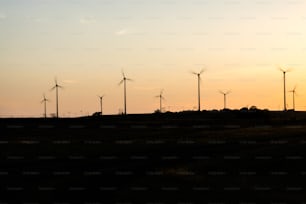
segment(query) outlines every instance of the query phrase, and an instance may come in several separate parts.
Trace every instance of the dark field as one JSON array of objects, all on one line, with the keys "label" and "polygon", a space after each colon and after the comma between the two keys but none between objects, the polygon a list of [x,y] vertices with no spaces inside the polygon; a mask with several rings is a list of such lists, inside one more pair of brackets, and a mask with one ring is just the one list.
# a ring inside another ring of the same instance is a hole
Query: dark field
[{"label": "dark field", "polygon": [[278,113],[274,115],[249,113],[236,116],[226,113],[211,115],[206,113],[190,115],[168,115],[105,116],[98,118],[58,119],[1,119],[0,158],[0,203],[306,203],[306,124],[304,120],[305,113]]}]

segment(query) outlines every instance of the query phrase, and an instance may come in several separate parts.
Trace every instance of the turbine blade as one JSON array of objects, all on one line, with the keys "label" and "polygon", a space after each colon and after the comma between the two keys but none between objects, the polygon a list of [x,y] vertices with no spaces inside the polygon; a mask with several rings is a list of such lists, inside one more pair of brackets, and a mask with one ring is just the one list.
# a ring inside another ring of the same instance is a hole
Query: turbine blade
[{"label": "turbine blade", "polygon": [[125,79],[129,81],[135,81],[133,79],[127,78]]},{"label": "turbine blade", "polygon": [[293,90],[295,91],[297,87],[297,85],[295,85]]},{"label": "turbine blade", "polygon": [[279,66],[278,65],[278,69],[283,72],[285,72],[285,70]]},{"label": "turbine blade", "polygon": [[125,74],[123,70],[122,68],[122,72],[121,70],[123,78],[125,78]]},{"label": "turbine blade", "polygon": [[199,72],[200,76],[205,70],[204,68]]},{"label": "turbine blade", "polygon": [[50,91],[52,91],[57,87],[55,86],[51,88]]},{"label": "turbine blade", "polygon": [[292,90],[289,90],[289,92],[296,92],[297,85],[296,84]]},{"label": "turbine blade", "polygon": [[43,103],[49,101],[50,101],[50,100],[44,97],[42,101],[40,102]]},{"label": "turbine blade", "polygon": [[120,85],[124,82],[124,79],[123,79],[117,84]]},{"label": "turbine blade", "polygon": [[60,85],[57,84],[57,87],[63,89],[64,89],[64,87]]},{"label": "turbine blade", "polygon": [[190,71],[191,74],[197,75],[199,74],[193,71]]},{"label": "turbine blade", "polygon": [[292,68],[284,69],[280,67],[277,68],[284,73],[291,72],[293,69]]}]

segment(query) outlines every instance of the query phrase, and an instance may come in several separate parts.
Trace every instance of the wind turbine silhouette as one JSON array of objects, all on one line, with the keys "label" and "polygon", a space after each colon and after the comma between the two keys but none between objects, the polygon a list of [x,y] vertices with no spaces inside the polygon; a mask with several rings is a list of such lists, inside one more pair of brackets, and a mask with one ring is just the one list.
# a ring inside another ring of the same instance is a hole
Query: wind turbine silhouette
[{"label": "wind turbine silhouette", "polygon": [[132,81],[132,79],[126,78],[125,74],[122,70],[122,74],[123,78],[119,83],[120,86],[123,82],[124,86],[124,115],[128,114],[127,113],[127,109],[126,98],[126,81]]},{"label": "wind turbine silhouette", "polygon": [[224,98],[224,109],[226,109],[226,96],[232,92],[230,91],[225,91],[227,92],[222,91],[218,91],[222,94],[223,94]]},{"label": "wind turbine silhouette", "polygon": [[293,111],[295,111],[295,100],[296,90],[296,86],[291,90],[288,92],[292,92],[293,100]]},{"label": "wind turbine silhouette", "polygon": [[283,77],[284,91],[284,111],[286,111],[287,110],[286,105],[286,73],[291,71],[291,69],[287,69],[287,70],[280,68],[278,69],[283,72]]},{"label": "wind turbine silhouette", "polygon": [[161,90],[159,95],[155,96],[158,97],[160,100],[160,113],[162,113],[162,100],[166,99],[163,97],[163,90]]},{"label": "wind turbine silhouette", "polygon": [[193,72],[191,73],[197,76],[198,82],[198,110],[200,113],[201,108],[200,103],[200,89],[201,75],[205,70],[203,68],[199,73]]},{"label": "wind turbine silhouette", "polygon": [[103,94],[102,96],[98,96],[100,100],[100,105],[101,109],[100,113],[101,111],[101,116],[103,114],[102,109],[103,111],[102,106],[104,104],[102,104],[104,96]]},{"label": "wind turbine silhouette", "polygon": [[45,94],[43,94],[43,101],[42,99],[41,103],[44,103],[44,118],[47,118],[47,108],[46,104],[49,100],[45,97]]},{"label": "wind turbine silhouette", "polygon": [[52,92],[55,88],[56,94],[56,118],[60,117],[59,116],[59,112],[58,97],[58,88],[64,88],[57,83],[57,78],[55,78],[55,86],[51,88],[51,90]]}]

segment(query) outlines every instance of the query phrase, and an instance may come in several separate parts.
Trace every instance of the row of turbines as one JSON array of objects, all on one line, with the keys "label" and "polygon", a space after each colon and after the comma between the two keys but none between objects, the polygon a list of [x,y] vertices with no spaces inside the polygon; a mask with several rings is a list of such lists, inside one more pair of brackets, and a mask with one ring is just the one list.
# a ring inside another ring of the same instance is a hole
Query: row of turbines
[{"label": "row of turbines", "polygon": [[[131,79],[126,77],[125,73],[122,70],[122,79],[119,83],[118,85],[122,85],[123,83],[124,93],[124,115],[128,114],[127,113],[127,81],[134,81]],[[201,111],[201,103],[200,96],[201,92],[200,90],[201,80],[201,76],[204,72],[205,70],[203,69],[199,72],[190,72],[193,74],[197,76],[198,107],[198,111]],[[55,79],[55,84],[51,89],[51,91],[55,90],[56,96],[56,118],[60,117],[59,116],[59,104],[58,93],[59,89],[63,89],[63,86],[59,85],[56,78]],[[288,110],[287,109],[286,96],[286,73],[291,72],[291,68],[286,70],[281,68],[278,69],[282,71],[283,75],[284,97],[284,111]],[[159,98],[159,111],[162,112],[162,101],[166,99],[164,98],[163,94],[163,90],[161,90],[159,95],[155,96]],[[44,99],[40,102],[44,104],[44,116],[46,119],[47,115],[47,103],[50,100],[46,98],[44,93],[43,98]],[[227,108],[226,103],[226,99],[227,95],[231,93],[231,91],[218,91],[223,95],[224,105],[224,109],[226,109]],[[103,113],[103,99],[105,95],[101,95],[103,96],[98,96],[100,101],[100,110],[101,116]],[[292,90],[288,91],[293,94],[293,110],[295,110],[295,104],[296,86]]]}]

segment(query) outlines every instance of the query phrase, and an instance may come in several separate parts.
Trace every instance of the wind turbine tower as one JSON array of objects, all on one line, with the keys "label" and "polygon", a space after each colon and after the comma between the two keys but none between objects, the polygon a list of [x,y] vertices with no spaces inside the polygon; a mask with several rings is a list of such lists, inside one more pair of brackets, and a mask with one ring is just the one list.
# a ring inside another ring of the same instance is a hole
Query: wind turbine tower
[{"label": "wind turbine tower", "polygon": [[104,95],[100,96],[98,96],[100,100],[100,108],[101,112],[100,110],[102,116],[103,112],[103,108],[102,104],[103,106],[103,101]]},{"label": "wind turbine tower", "polygon": [[288,92],[292,92],[293,100],[293,111],[295,111],[295,97],[296,91],[296,87],[295,85],[294,89],[293,89]]},{"label": "wind turbine tower", "polygon": [[58,88],[64,88],[57,83],[57,79],[55,77],[55,85],[56,86],[52,87],[51,91],[55,89],[56,93],[56,118],[59,118],[59,111],[58,96]]},{"label": "wind turbine tower", "polygon": [[198,82],[198,110],[200,113],[201,108],[200,101],[200,87],[201,79],[201,75],[204,71],[204,69],[202,69],[199,73],[193,72],[191,73],[197,76]]},{"label": "wind turbine tower", "polygon": [[45,97],[45,93],[43,96],[43,101],[42,99],[41,103],[44,103],[44,118],[47,118],[47,105],[46,104],[49,100]]},{"label": "wind turbine tower", "polygon": [[224,109],[226,109],[226,96],[232,92],[230,91],[225,91],[227,92],[222,91],[218,91],[222,94],[223,94],[224,98]]},{"label": "wind turbine tower", "polygon": [[132,79],[126,78],[125,74],[122,70],[122,75],[123,77],[121,81],[119,83],[120,86],[123,82],[124,86],[124,115],[128,114],[127,113],[127,107],[126,92],[126,81],[132,81]]},{"label": "wind turbine tower", "polygon": [[159,108],[161,114],[162,112],[162,100],[164,100],[163,94],[163,90],[161,90],[159,95],[155,96],[158,97],[160,100],[160,110]]},{"label": "wind turbine tower", "polygon": [[279,68],[281,72],[282,70],[283,74],[283,84],[284,88],[283,86],[284,92],[284,111],[288,110],[287,109],[286,104],[286,73],[290,71],[289,69],[285,70],[286,69]]}]

